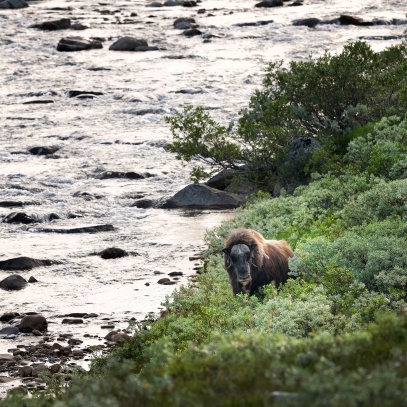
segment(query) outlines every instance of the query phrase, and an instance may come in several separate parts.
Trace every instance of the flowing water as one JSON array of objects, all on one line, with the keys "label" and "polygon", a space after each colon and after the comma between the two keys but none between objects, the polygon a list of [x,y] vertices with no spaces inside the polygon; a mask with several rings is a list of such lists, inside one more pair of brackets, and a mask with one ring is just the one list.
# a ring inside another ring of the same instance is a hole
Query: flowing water
[{"label": "flowing water", "polygon": [[[338,51],[348,42],[363,38],[377,51],[401,41],[406,25],[346,26],[330,24],[309,28],[291,24],[294,19],[309,17],[331,20],[342,14],[356,15],[368,20],[377,19],[404,22],[406,10],[399,0],[322,1],[306,0],[302,6],[290,7],[290,1],[277,8],[254,8],[255,2],[239,0],[204,0],[195,7],[148,7],[146,1],[30,1],[28,9],[0,10],[0,62],[1,76],[0,99],[0,201],[19,201],[26,204],[22,207],[0,207],[0,218],[18,210],[36,216],[39,222],[31,224],[0,223],[0,260],[23,256],[57,261],[61,263],[18,273],[27,279],[33,275],[38,281],[19,291],[0,291],[0,306],[3,312],[40,312],[49,320],[51,332],[97,333],[101,338],[105,333],[100,326],[107,321],[117,328],[125,328],[130,318],[141,319],[148,311],[157,311],[164,299],[177,285],[159,285],[156,281],[173,271],[184,272],[177,286],[195,273],[189,257],[202,249],[205,231],[231,216],[230,212],[188,212],[180,210],[140,209],[132,206],[135,197],[157,198],[173,194],[188,184],[188,167],[183,167],[164,147],[172,138],[164,117],[190,104],[204,106],[224,125],[237,117],[238,110],[247,105],[251,93],[261,86],[265,65],[272,60],[305,60],[310,54],[321,55],[325,50]],[[56,51],[56,45],[63,36],[76,36],[104,39],[103,49],[68,53]],[[121,36],[141,37],[160,50],[145,52],[125,52],[109,51],[109,46]],[[34,23],[67,18],[90,27],[83,31],[42,31],[29,27]],[[115,230],[93,234],[43,233],[40,228],[70,228],[111,223]],[[172,26],[177,17],[194,17],[204,35],[188,38]],[[99,317],[74,328],[62,327],[61,316],[73,312],[97,313]],[[154,176],[144,179],[100,179],[97,175],[104,171],[148,172]],[[96,254],[109,247],[119,247],[129,252],[129,256],[113,260],[104,260]],[[39,146],[58,146],[56,157],[33,155],[27,149]],[[21,336],[0,340],[0,354],[24,340],[35,339]],[[92,99],[69,98],[67,92],[73,90],[103,93]],[[236,24],[270,20],[274,22],[257,26],[240,26]],[[0,281],[14,272],[0,270]],[[60,218],[49,221],[49,214],[57,214]],[[47,100],[52,103],[27,103]]]}]

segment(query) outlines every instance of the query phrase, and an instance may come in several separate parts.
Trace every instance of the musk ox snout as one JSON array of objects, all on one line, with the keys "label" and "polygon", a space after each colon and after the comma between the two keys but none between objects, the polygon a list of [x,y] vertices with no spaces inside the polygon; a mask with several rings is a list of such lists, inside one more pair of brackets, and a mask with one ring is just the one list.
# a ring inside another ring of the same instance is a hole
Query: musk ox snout
[{"label": "musk ox snout", "polygon": [[236,244],[230,249],[227,248],[223,249],[225,256],[225,261],[229,264],[230,272],[234,273],[238,281],[243,283],[251,280],[250,270],[250,266],[252,253],[252,249],[248,245],[244,244]]}]

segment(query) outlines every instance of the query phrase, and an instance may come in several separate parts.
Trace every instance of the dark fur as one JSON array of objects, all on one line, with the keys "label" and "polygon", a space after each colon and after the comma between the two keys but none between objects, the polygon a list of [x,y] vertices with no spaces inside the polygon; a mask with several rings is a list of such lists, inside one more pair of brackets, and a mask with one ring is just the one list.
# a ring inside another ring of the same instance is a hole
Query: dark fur
[{"label": "dark fur", "polygon": [[[294,253],[285,240],[265,240],[261,234],[253,230],[247,229],[238,229],[232,231],[225,243],[224,254],[224,267],[227,271],[229,275],[234,294],[242,293],[248,293],[251,295],[260,287],[274,282],[277,288],[281,283],[285,283],[288,278],[288,258],[293,257]],[[238,275],[242,269],[247,269],[247,276],[243,281]],[[232,257],[236,258],[234,264]]]}]

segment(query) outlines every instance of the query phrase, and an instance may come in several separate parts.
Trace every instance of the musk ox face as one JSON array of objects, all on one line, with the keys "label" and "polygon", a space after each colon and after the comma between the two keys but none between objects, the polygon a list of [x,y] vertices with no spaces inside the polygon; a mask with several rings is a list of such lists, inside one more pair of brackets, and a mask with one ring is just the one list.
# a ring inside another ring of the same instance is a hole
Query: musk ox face
[{"label": "musk ox face", "polygon": [[225,259],[225,264],[227,269],[229,273],[234,273],[238,282],[245,284],[251,282],[251,270],[253,249],[254,251],[257,245],[235,244],[231,249],[227,248],[224,248],[223,251]]}]

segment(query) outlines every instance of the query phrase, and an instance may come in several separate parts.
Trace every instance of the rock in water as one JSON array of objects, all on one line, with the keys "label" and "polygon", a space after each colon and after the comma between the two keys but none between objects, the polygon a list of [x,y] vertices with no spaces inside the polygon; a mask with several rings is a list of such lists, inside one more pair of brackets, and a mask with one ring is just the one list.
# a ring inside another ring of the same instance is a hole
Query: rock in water
[{"label": "rock in water", "polygon": [[48,260],[39,260],[23,256],[6,260],[0,261],[0,269],[5,270],[29,270],[36,267],[49,266],[58,263]]},{"label": "rock in water", "polygon": [[63,18],[63,19],[52,21],[45,22],[37,24],[32,25],[32,28],[36,28],[42,30],[46,30],[50,31],[57,30],[67,29],[71,27],[71,20],[67,18]]},{"label": "rock in water", "polygon": [[16,9],[28,7],[28,3],[23,0],[8,0],[0,2],[0,9]]},{"label": "rock in water", "polygon": [[19,325],[19,328],[20,332],[29,333],[30,333],[34,330],[38,330],[38,331],[42,332],[47,330],[48,325],[47,321],[45,317],[39,314],[34,314],[36,315],[27,315],[23,317]]},{"label": "rock in water", "polygon": [[27,282],[24,278],[19,275],[11,275],[0,281],[0,288],[1,288],[8,291],[17,290],[23,289],[27,284]]},{"label": "rock in water", "polygon": [[143,47],[148,47],[148,44],[146,40],[132,37],[122,37],[112,44],[109,48],[109,50],[128,51],[137,51],[138,48]]},{"label": "rock in water", "polygon": [[123,257],[127,256],[127,252],[125,250],[118,248],[114,247],[103,250],[100,254],[100,256],[104,259],[114,259]]},{"label": "rock in water", "polygon": [[80,37],[65,37],[60,40],[57,46],[57,51],[64,52],[70,52],[86,50],[93,49],[100,49],[104,47],[101,42],[97,40],[86,40]]},{"label": "rock in water", "polygon": [[229,209],[239,207],[243,202],[235,195],[214,189],[202,184],[191,184],[186,187],[177,193],[171,198],[161,205],[162,208],[212,209]]},{"label": "rock in water", "polygon": [[4,224],[5,223],[18,223],[29,224],[35,222],[35,219],[32,217],[23,212],[12,212],[3,219]]},{"label": "rock in water", "polygon": [[261,2],[256,4],[255,7],[267,7],[265,8],[274,7],[283,6],[283,0],[264,0],[266,1],[261,1]]}]

